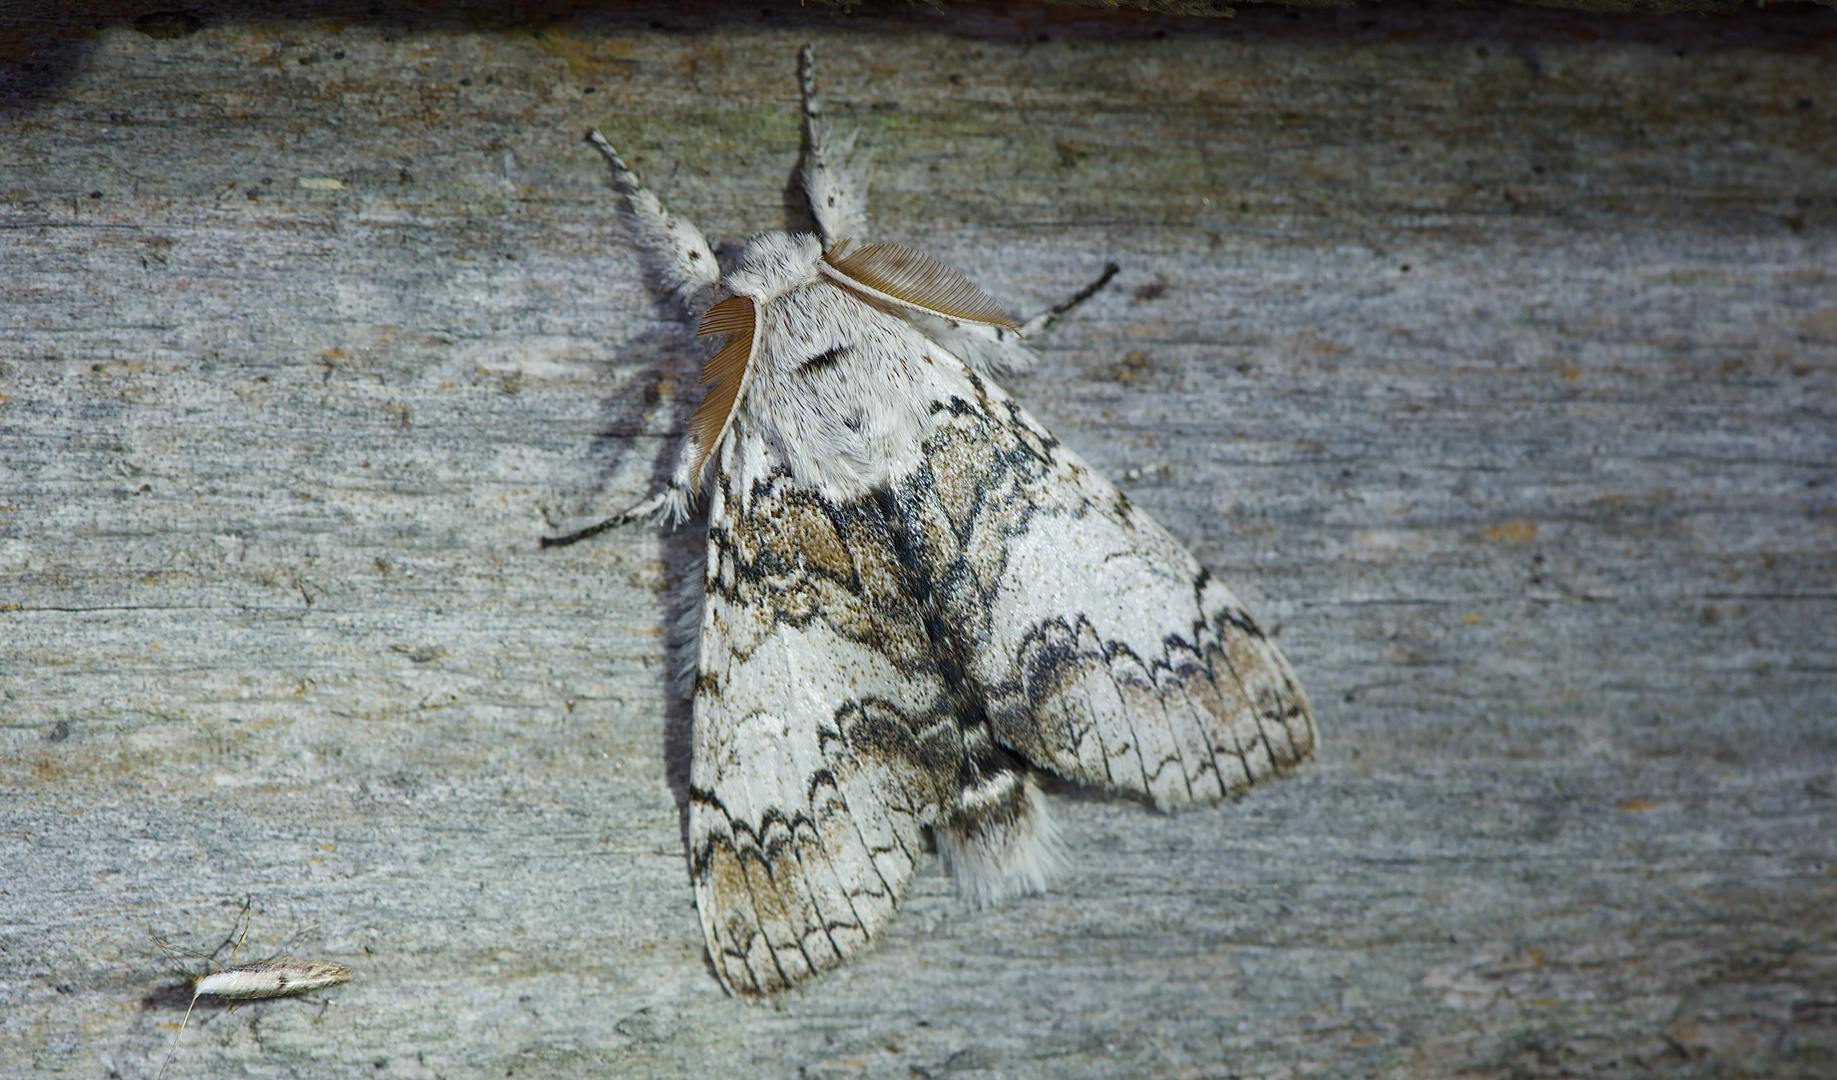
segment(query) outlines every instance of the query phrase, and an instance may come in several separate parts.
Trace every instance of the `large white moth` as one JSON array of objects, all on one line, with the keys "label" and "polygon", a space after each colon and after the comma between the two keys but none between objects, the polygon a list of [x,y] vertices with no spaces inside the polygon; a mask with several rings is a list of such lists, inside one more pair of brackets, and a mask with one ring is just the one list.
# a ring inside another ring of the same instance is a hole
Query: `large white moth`
[{"label": "large white moth", "polygon": [[708,527],[695,673],[688,851],[696,899],[714,969],[730,991],[766,994],[789,986],[858,952],[889,918],[930,835],[964,895],[977,903],[1044,888],[1056,844],[1034,771],[1150,798],[1161,809],[1218,801],[1303,761],[1317,742],[1311,711],[1290,667],[1235,598],[1180,545],[1006,394],[991,376],[1032,364],[1023,333],[1043,328],[1067,304],[1021,326],[958,272],[898,244],[854,246],[866,227],[864,175],[850,163],[853,137],[836,137],[818,112],[808,47],[800,57],[806,135],[800,176],[820,233],[767,232],[752,239],[724,277],[702,233],[662,207],[596,130],[588,136],[603,154],[654,283],[705,333],[726,338],[702,370],[707,390],[668,488],[609,522],[547,543],[563,543],[660,510],[680,520],[705,496]]}]

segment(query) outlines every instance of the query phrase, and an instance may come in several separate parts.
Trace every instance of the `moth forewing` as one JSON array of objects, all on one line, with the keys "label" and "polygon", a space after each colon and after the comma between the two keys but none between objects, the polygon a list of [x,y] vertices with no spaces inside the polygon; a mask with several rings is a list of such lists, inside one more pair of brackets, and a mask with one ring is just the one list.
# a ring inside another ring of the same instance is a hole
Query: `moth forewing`
[{"label": "moth forewing", "polygon": [[299,962],[288,958],[227,968],[200,977],[193,986],[196,996],[216,996],[234,1000],[248,1000],[296,995],[344,983],[352,976],[354,970],[344,965],[326,962]]}]

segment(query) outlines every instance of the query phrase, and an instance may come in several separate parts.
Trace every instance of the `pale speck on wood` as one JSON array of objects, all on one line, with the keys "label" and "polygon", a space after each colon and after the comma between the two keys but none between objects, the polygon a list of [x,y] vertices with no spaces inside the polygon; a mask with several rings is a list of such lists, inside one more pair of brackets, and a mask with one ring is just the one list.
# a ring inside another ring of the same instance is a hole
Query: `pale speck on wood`
[{"label": "pale speck on wood", "polygon": [[[0,985],[0,1075],[152,1073],[175,1014],[134,1000],[162,977],[143,927],[193,923],[223,895],[259,889],[272,916],[323,926],[325,955],[363,960],[338,1009],[272,1008],[254,1038],[187,1038],[182,1074],[666,1076],[1709,1076],[1830,1077],[1837,1050],[1837,972],[1828,933],[1837,851],[1837,501],[1836,126],[1822,122],[1837,75],[1827,10],[1774,4],[1727,14],[1619,21],[1548,9],[1377,7],[1310,13],[1239,4],[1236,19],[1190,24],[1055,7],[1045,45],[1030,9],[689,9],[662,28],[613,6],[525,26],[500,11],[288,21],[262,10],[130,26],[78,10],[32,24],[48,45],[0,71],[0,290],[0,921],[12,966]],[[666,693],[665,629],[696,538],[632,526],[556,552],[535,543],[654,491],[696,396],[697,353],[650,299],[583,129],[598,124],[666,202],[720,237],[783,226],[798,100],[779,60],[810,39],[823,60],[829,107],[875,155],[875,232],[963,268],[1010,311],[1037,311],[1115,260],[1119,278],[1053,331],[1038,373],[1008,388],[1062,439],[1166,527],[1274,626],[1326,734],[1316,765],[1244,802],[1164,818],[1133,804],[1047,792],[1074,860],[1049,895],[969,914],[930,859],[877,947],[763,1009],[726,998],[706,968],[678,817],[687,719]]]}]

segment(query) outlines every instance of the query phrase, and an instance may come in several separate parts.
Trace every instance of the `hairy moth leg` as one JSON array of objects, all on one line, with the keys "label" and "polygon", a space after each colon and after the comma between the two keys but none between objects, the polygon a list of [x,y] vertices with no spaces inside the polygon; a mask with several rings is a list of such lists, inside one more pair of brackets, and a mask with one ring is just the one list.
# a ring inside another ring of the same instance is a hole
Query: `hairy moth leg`
[{"label": "hairy moth leg", "polygon": [[862,242],[867,226],[867,162],[865,156],[859,162],[854,158],[855,132],[842,133],[822,118],[815,83],[813,48],[806,43],[799,52],[799,74],[802,108],[803,144],[799,170],[809,205],[819,227],[825,250],[846,239]]},{"label": "hairy moth leg", "polygon": [[541,549],[568,546],[631,522],[651,517],[665,510],[671,492],[667,489],[641,502],[595,524],[560,536],[542,536],[539,541]]},{"label": "hairy moth leg", "polygon": [[614,148],[595,127],[585,137],[607,160],[612,186],[626,197],[624,218],[643,257],[646,270],[659,288],[679,302],[684,318],[694,318],[707,307],[721,274],[716,258],[702,233],[691,223],[666,211],[657,197],[644,186]]},{"label": "hairy moth leg", "polygon": [[[607,160],[611,185],[624,196],[622,216],[639,250],[647,276],[659,291],[673,298],[684,321],[696,320],[709,306],[719,282],[720,268],[708,242],[695,225],[667,211],[655,194],[648,190],[597,127],[584,137]],[[667,512],[676,522],[685,519],[692,497],[681,483],[674,482],[665,490],[595,524],[564,535],[539,539],[541,548],[568,546],[621,525]]]}]

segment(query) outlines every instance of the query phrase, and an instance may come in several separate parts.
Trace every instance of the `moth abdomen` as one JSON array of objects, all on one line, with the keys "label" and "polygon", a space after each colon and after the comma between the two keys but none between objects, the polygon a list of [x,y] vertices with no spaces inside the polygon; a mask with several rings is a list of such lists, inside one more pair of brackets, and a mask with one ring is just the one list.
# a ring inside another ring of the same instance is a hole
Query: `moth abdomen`
[{"label": "moth abdomen", "polygon": [[957,883],[959,895],[976,907],[986,906],[1014,896],[1045,891],[1048,881],[1057,875],[1064,861],[1063,848],[1030,769],[1020,766],[986,774],[960,791],[951,815],[933,829],[940,856]]}]

